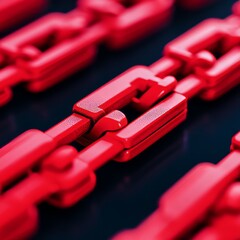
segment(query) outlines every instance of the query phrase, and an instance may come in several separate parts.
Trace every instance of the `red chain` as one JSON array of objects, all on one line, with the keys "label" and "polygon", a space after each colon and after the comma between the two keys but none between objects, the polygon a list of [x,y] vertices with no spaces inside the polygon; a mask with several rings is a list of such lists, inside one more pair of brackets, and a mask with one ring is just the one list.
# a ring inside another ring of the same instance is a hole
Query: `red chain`
[{"label": "red chain", "polygon": [[[167,45],[164,51],[164,57],[149,67],[137,66],[125,72],[75,104],[72,115],[47,131],[31,130],[21,135],[0,150],[0,184],[2,191],[0,203],[0,239],[18,239],[26,236],[33,232],[37,225],[37,211],[35,206],[40,202],[46,200],[59,207],[69,207],[84,197],[94,189],[96,182],[95,171],[107,162],[113,159],[122,162],[130,160],[173,129],[186,119],[187,103],[190,98],[198,96],[206,100],[213,100],[221,96],[232,88],[240,83],[240,38],[239,31],[240,22],[239,5],[236,5],[234,14],[223,20],[217,19],[207,20]],[[122,111],[127,105],[140,112],[139,117],[129,123]],[[70,145],[74,140],[88,146],[79,152]],[[36,48],[28,47],[23,48],[23,53],[30,53],[34,56]],[[14,37],[9,39],[9,47],[15,41],[20,41],[27,36],[22,35],[20,39]],[[72,22],[75,17],[79,23],[79,15],[73,12],[68,17]],[[55,35],[54,39],[63,39],[67,33]],[[68,36],[72,35],[75,29],[73,28],[67,32]],[[49,22],[52,18],[56,20],[56,15],[47,17]],[[10,47],[9,52],[16,53],[15,49]],[[44,24],[41,32],[46,33]],[[43,38],[34,38],[37,42]],[[35,83],[30,83],[32,89]],[[238,144],[235,140],[233,147]]]},{"label": "red chain", "polygon": [[1,32],[13,26],[27,18],[29,18],[33,16],[38,12],[46,5],[46,1],[44,0],[36,0],[32,1],[22,0],[0,0],[0,30]]},{"label": "red chain", "polygon": [[[5,105],[12,97],[12,92],[11,88],[17,84],[24,83],[28,90],[32,92],[37,92],[42,91],[56,84],[70,75],[80,70],[90,64],[95,57],[99,45],[103,43],[112,49],[122,48],[144,37],[159,28],[163,27],[169,20],[172,15],[174,0],[80,0],[78,6],[78,8],[66,14],[60,13],[56,13],[50,14],[6,37],[0,41],[0,106]],[[189,7],[189,3],[199,3],[199,0],[182,1],[184,5]],[[35,0],[30,2],[35,4]]]},{"label": "red chain", "polygon": [[228,155],[216,165],[208,163],[202,163],[196,166],[159,199],[159,208],[138,227],[133,230],[123,232],[116,236],[113,240],[147,240],[151,239],[160,240],[185,239],[202,240],[212,239],[223,240],[235,240],[240,239],[240,185],[239,181],[240,171],[240,131],[233,139],[231,148],[232,152]]}]

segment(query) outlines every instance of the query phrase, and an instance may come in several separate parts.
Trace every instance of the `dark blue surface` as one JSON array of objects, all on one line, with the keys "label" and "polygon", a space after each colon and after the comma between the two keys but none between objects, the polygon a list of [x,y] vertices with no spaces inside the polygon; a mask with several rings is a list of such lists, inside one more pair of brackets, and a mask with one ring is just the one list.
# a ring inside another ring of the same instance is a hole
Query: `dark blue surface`
[{"label": "dark blue surface", "polygon": [[[230,139],[240,128],[240,86],[218,101],[207,103],[197,99],[190,102],[188,120],[131,162],[122,164],[113,162],[109,163],[97,172],[97,186],[94,192],[74,207],[66,210],[56,209],[46,204],[40,205],[40,227],[38,235],[32,239],[38,240],[42,239],[47,240],[54,239],[63,240],[67,239],[76,240],[82,239],[86,240],[107,239],[120,230],[133,227],[138,224],[156,208],[159,197],[165,191],[191,168],[199,162],[217,162],[229,152]],[[95,63],[85,70],[46,92],[36,95],[28,93],[21,87],[17,87],[13,101],[1,110],[0,129],[1,134],[0,147],[27,129],[34,128],[45,130],[52,126],[70,114],[74,103],[95,89],[132,66],[141,64],[148,65],[160,58],[162,50],[165,44],[204,19],[211,17],[227,17],[231,11],[231,6],[234,0],[218,0],[216,4],[204,9],[194,12],[189,12],[177,9],[174,20],[168,27],[154,35],[130,48],[117,52],[111,52],[105,49],[101,49]],[[74,7],[75,1],[61,1],[53,0],[49,11],[67,11]]]}]

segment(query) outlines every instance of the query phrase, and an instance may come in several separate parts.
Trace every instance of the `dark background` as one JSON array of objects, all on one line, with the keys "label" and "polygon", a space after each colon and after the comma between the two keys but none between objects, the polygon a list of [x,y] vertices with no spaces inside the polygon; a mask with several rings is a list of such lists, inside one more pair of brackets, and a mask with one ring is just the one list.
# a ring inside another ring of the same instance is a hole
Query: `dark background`
[{"label": "dark background", "polygon": [[[55,239],[62,240],[69,239],[73,240],[84,239],[107,239],[120,230],[136,226],[156,208],[159,196],[196,164],[206,161],[211,162],[217,162],[229,152],[230,139],[240,128],[240,87],[237,87],[218,101],[208,103],[197,99],[190,101],[188,120],[131,162],[122,164],[113,162],[107,164],[97,172],[97,186],[95,191],[71,209],[61,210],[43,203],[40,207],[40,226],[39,233],[32,239],[37,240],[42,239],[46,240]],[[101,48],[95,63],[83,71],[75,75],[53,88],[43,93],[35,95],[27,92],[19,86],[15,90],[13,100],[5,107],[1,109],[0,128],[0,147],[24,131],[31,128],[46,130],[69,115],[74,103],[95,89],[132,66],[141,64],[148,65],[160,58],[162,50],[165,44],[204,19],[211,17],[227,17],[231,11],[231,6],[234,0],[219,0],[214,4],[204,9],[193,12],[185,11],[178,7],[173,20],[166,28],[130,48],[115,52]],[[75,0],[57,1],[51,0],[48,11],[60,11],[65,12],[75,7]]]}]

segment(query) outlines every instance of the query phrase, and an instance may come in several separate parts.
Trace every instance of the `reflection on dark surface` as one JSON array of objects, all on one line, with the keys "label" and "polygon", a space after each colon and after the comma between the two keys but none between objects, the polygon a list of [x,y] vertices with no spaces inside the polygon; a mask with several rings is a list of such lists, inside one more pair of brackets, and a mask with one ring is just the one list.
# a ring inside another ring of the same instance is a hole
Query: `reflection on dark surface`
[{"label": "reflection on dark surface", "polygon": [[[38,235],[33,238],[39,240],[62,239],[106,239],[122,229],[134,227],[156,208],[158,199],[162,193],[191,168],[199,162],[217,162],[228,153],[231,136],[240,129],[240,86],[218,101],[207,103],[197,99],[193,100],[189,106],[189,112],[187,121],[131,162],[127,163],[119,163],[111,162],[97,172],[98,180],[96,190],[72,209],[60,210],[43,203],[40,207],[40,227]],[[72,104],[133,65],[143,64],[148,65],[160,58],[163,46],[169,41],[207,17],[224,17],[230,14],[230,7],[234,0],[219,0],[217,4],[194,13],[178,10],[173,23],[164,30],[130,48],[124,50],[120,52],[111,52],[105,49],[101,49],[98,57],[93,65],[46,92],[36,95],[28,93],[21,87],[15,89],[13,101],[1,110],[0,128],[1,132],[0,147],[22,132],[30,128],[47,129],[71,113]],[[65,11],[74,6],[74,1],[52,1],[51,9],[58,11]]]}]

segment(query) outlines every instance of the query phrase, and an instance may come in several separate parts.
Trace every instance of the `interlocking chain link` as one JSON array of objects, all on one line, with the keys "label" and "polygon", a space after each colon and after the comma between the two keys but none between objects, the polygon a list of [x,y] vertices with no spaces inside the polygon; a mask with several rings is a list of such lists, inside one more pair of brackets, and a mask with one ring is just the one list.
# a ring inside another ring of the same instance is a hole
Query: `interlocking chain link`
[{"label": "interlocking chain link", "polygon": [[[56,84],[76,72],[84,68],[92,62],[96,55],[99,44],[104,44],[111,49],[117,49],[125,47],[131,44],[162,27],[168,23],[172,15],[173,11],[174,0],[80,0],[77,8],[66,14],[60,13],[52,13],[0,40],[0,106],[4,105],[12,99],[12,87],[18,84],[23,83],[30,92],[40,92]],[[197,7],[199,0],[182,1],[182,5],[190,7]],[[188,3],[197,3],[192,6]],[[26,4],[30,9],[32,5]]]},{"label": "interlocking chain link", "polygon": [[[36,229],[38,220],[36,205],[44,200],[56,206],[68,207],[73,205],[92,191],[96,184],[96,178],[95,171],[109,161],[113,159],[120,162],[129,161],[159,139],[175,128],[187,118],[187,103],[193,97],[200,97],[204,100],[215,100],[240,83],[240,28],[239,5],[235,5],[234,14],[225,19],[213,19],[205,21],[170,43],[165,47],[164,56],[151,66],[136,66],[123,73],[78,102],[74,105],[72,115],[45,132],[37,130],[30,130],[24,133],[5,146],[0,149],[0,185],[2,192],[0,203],[0,239],[17,239],[28,236]],[[39,30],[35,36],[35,31],[28,31],[8,37],[8,41],[0,43],[0,48],[4,49],[4,53],[12,57],[21,55],[19,62],[22,66],[30,66],[28,60],[32,58],[37,70],[33,75],[40,79],[43,73],[51,77],[50,70],[45,68],[45,60],[49,61],[49,56],[45,59],[44,54],[38,51],[42,41],[50,41],[53,53],[52,61],[55,62],[55,56],[58,52],[54,46],[58,42],[66,40],[60,48],[69,51],[79,30],[79,21],[83,28],[93,20],[92,26],[99,34],[97,38],[104,39],[108,36],[108,41],[116,46],[121,46],[123,42],[114,41],[114,30],[111,36],[105,35],[106,31],[102,31],[102,23],[96,27],[92,12],[100,13],[99,18],[102,18],[101,6],[90,5],[88,0],[83,7],[89,9],[90,13],[84,12],[88,17],[88,21],[75,11],[68,14],[54,14],[40,20]],[[131,107],[139,115],[131,122],[124,113],[125,107]],[[229,165],[224,172],[230,182],[237,174]],[[68,144],[78,140],[85,147],[80,152]],[[34,89],[42,85],[42,81],[29,81],[29,88]],[[66,33],[62,34],[61,29],[69,22],[73,23]],[[187,221],[180,226],[175,232],[184,230],[189,227]],[[83,51],[92,53],[92,45],[88,45]],[[212,179],[214,185],[219,182],[221,188],[221,178]],[[232,149],[239,145],[235,140]],[[185,214],[182,209],[178,214]],[[23,74],[26,78],[29,71]],[[215,195],[208,189],[211,194]]]}]

